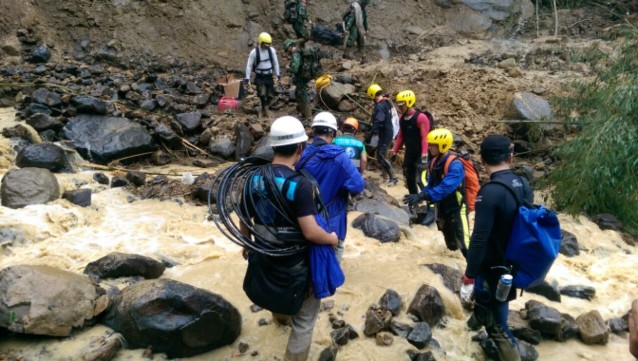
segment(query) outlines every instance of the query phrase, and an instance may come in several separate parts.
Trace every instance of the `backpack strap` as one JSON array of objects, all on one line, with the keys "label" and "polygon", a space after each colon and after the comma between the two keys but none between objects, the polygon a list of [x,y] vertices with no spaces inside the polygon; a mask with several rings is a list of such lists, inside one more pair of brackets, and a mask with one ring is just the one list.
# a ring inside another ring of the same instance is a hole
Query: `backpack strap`
[{"label": "backpack strap", "polygon": [[[253,71],[257,72],[256,71],[259,64],[262,60],[260,56],[260,49],[259,45],[254,48],[256,53],[255,56],[255,60],[253,64]],[[268,47],[269,60],[271,65],[270,70],[274,72],[274,65],[273,58],[274,58],[271,47]],[[267,70],[265,69],[259,69],[262,70]]]},{"label": "backpack strap", "polygon": [[255,60],[253,64],[253,71],[255,71],[258,65],[261,61],[260,55],[259,46],[256,46],[254,49],[256,54],[255,55]]},{"label": "backpack strap", "polygon": [[[517,207],[519,207],[523,205],[529,208],[534,208],[534,205],[525,199],[516,192],[511,185],[503,181],[499,180],[492,180],[487,184],[492,183],[500,184],[503,186],[513,195],[517,203]],[[519,176],[517,174],[517,176],[521,182],[522,183],[523,183]]]}]

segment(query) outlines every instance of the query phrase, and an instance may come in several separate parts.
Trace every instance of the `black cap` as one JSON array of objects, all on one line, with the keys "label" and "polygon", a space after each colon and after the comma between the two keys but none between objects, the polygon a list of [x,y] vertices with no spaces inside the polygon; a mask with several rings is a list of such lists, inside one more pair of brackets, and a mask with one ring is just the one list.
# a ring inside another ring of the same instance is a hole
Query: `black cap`
[{"label": "black cap", "polygon": [[496,161],[501,161],[506,160],[510,153],[510,140],[508,137],[500,135],[490,135],[481,143],[480,150],[480,155],[489,163]]}]

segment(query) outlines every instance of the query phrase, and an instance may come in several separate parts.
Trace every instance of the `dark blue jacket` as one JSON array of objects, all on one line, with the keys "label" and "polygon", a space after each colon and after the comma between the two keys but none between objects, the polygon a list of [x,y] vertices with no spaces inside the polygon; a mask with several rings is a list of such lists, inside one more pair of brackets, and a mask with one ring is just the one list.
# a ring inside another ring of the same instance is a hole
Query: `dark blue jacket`
[{"label": "dark blue jacket", "polygon": [[297,164],[297,169],[305,169],[314,176],[318,183],[322,201],[327,207],[329,227],[335,232],[340,240],[345,240],[347,229],[347,208],[348,194],[359,194],[365,187],[365,181],[346,154],[343,148],[334,144],[329,144],[319,137],[315,137],[312,144],[308,145],[303,152],[300,160]]}]

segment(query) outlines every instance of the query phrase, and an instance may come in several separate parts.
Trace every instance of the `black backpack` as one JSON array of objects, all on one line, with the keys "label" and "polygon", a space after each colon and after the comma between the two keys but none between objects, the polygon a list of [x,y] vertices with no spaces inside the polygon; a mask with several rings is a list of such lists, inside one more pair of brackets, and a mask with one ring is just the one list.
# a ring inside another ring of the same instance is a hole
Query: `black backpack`
[{"label": "black backpack", "polygon": [[284,20],[290,24],[292,24],[297,20],[298,16],[298,4],[296,0],[285,0],[284,3],[285,7],[284,14]]},{"label": "black backpack", "polygon": [[321,51],[318,47],[314,46],[306,45],[301,52],[302,56],[301,77],[306,80],[314,79],[323,73],[322,66],[320,62],[321,56]]},{"label": "black backpack", "polygon": [[[268,49],[268,53],[269,57],[270,58],[261,60],[260,55],[259,47],[258,45],[255,49],[256,54],[255,59],[252,70],[255,72],[260,62],[269,60],[271,63],[270,71],[274,71],[274,57],[272,49],[269,45]],[[267,69],[259,69],[262,70],[262,71]]]},{"label": "black backpack", "polygon": [[424,113],[427,117],[429,121],[429,131],[430,131],[434,130],[435,124],[434,119],[431,113],[427,111],[422,111],[418,109],[414,109],[416,110],[415,117],[414,119],[417,119],[419,114],[420,113]]}]

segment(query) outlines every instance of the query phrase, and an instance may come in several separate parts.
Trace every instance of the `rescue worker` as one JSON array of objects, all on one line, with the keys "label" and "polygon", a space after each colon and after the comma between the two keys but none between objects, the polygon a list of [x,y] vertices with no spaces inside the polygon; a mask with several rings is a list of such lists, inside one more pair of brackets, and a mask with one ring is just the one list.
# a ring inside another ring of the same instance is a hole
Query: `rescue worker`
[{"label": "rescue worker", "polygon": [[287,67],[288,71],[292,78],[293,83],[295,86],[295,95],[297,103],[297,110],[301,113],[305,120],[310,121],[312,118],[312,107],[309,100],[308,91],[308,87],[307,83],[312,79],[307,79],[303,76],[302,71],[303,63],[304,59],[301,50],[294,40],[290,39],[286,39],[283,44],[284,50],[291,54],[291,62]]},{"label": "rescue worker", "polygon": [[[294,214],[303,238],[307,242],[337,246],[338,240],[336,232],[328,233],[318,225],[315,217],[317,213],[312,183],[306,178],[301,176],[297,177],[293,167],[300,158],[308,137],[303,126],[299,120],[291,116],[286,116],[276,119],[272,124],[269,135],[274,155],[271,167],[276,179],[290,180],[289,190],[294,189],[292,196],[289,196],[290,191],[286,192],[285,198],[287,206],[291,209]],[[299,311],[291,316],[272,313],[274,317],[278,322],[291,325],[291,331],[286,348],[284,360],[293,361],[307,361],[311,345],[314,326],[319,312],[320,300],[314,297],[310,289],[308,276],[308,293]],[[274,257],[251,251],[248,256],[249,262],[254,258],[276,265],[272,269],[284,267],[289,268],[291,273],[307,267],[308,250],[288,256]],[[280,216],[274,218],[272,227],[284,227],[290,224]],[[249,236],[251,231],[247,225],[242,222],[239,227],[242,233]],[[280,192],[286,181],[277,182]],[[253,218],[260,209],[250,209]],[[274,241],[290,242],[290,240],[278,239]],[[264,272],[269,272],[272,268],[264,268]],[[273,217],[260,217],[264,219]]]},{"label": "rescue worker", "polygon": [[338,128],[336,118],[330,112],[320,112],[314,118],[311,126],[315,136],[310,144],[306,147],[296,168],[298,170],[305,169],[318,181],[321,199],[326,206],[328,215],[328,222],[331,229],[336,231],[339,241],[336,253],[337,259],[341,260],[344,250],[344,245],[347,229],[347,208],[348,196],[351,194],[355,195],[363,191],[365,187],[365,181],[360,173],[352,163],[342,147],[333,143]]},{"label": "rescue worker", "polygon": [[425,113],[418,111],[414,106],[416,102],[416,97],[413,91],[409,90],[403,90],[396,95],[395,101],[400,115],[399,126],[399,130],[392,152],[391,160],[394,161],[401,148],[405,145],[405,152],[403,165],[407,188],[410,194],[416,194],[420,191],[417,186],[417,173],[420,166],[427,167],[428,143],[427,136],[430,131],[430,121]]},{"label": "rescue worker", "polygon": [[409,194],[404,197],[404,203],[412,206],[423,200],[434,203],[436,207],[436,220],[438,228],[443,234],[447,248],[453,251],[459,249],[465,258],[467,254],[467,245],[469,241],[469,226],[467,218],[468,210],[466,206],[464,184],[465,171],[461,162],[451,154],[450,150],[453,143],[453,133],[443,127],[430,132],[427,137],[429,151],[432,157],[430,161],[427,184],[419,194]]},{"label": "rescue worker", "polygon": [[344,148],[346,155],[349,157],[353,164],[359,171],[363,177],[365,177],[364,173],[367,166],[367,155],[365,145],[362,141],[355,137],[355,135],[359,128],[359,124],[357,118],[349,117],[344,120],[340,127],[342,134],[334,139],[333,143]]},{"label": "rescue worker", "polygon": [[275,49],[271,46],[272,42],[271,36],[265,32],[261,32],[258,38],[258,46],[251,50],[248,58],[246,67],[245,84],[250,84],[250,78],[253,71],[256,74],[253,82],[257,89],[257,93],[259,97],[261,105],[261,111],[265,116],[269,116],[269,110],[270,102],[275,95],[275,87],[272,75],[276,75],[279,84],[281,80],[280,70],[277,55]]},{"label": "rescue worker", "polygon": [[344,40],[344,45],[351,47],[356,44],[358,51],[362,53],[364,46],[368,31],[367,16],[365,9],[370,0],[355,0],[349,7],[345,14],[343,16]]},{"label": "rescue worker", "polygon": [[[481,187],[476,200],[475,221],[468,252],[466,269],[462,279],[464,285],[474,285],[474,318],[486,329],[488,336],[495,342],[500,361],[520,361],[515,338],[508,327],[509,301],[516,299],[516,288],[512,287],[506,300],[502,302],[496,300],[495,293],[500,276],[509,272],[505,266],[504,252],[507,248],[515,217],[518,211],[517,198],[503,185],[492,181]],[[482,142],[480,148],[481,161],[491,181],[496,180],[510,184],[513,191],[521,198],[533,203],[533,193],[527,181],[511,172],[510,165],[513,157],[509,138],[501,135],[490,135]]]},{"label": "rescue worker", "polygon": [[309,19],[307,9],[307,0],[285,0],[285,6],[284,19],[290,24],[291,24],[298,39],[310,40],[310,33],[309,29],[312,25],[312,23]]},{"label": "rescue worker", "polygon": [[397,184],[398,180],[395,176],[393,170],[392,165],[387,157],[388,148],[394,134],[394,130],[392,122],[392,102],[383,94],[382,89],[378,84],[371,84],[367,91],[368,97],[373,100],[374,106],[371,118],[372,128],[365,140],[367,144],[371,144],[373,137],[377,136],[378,140],[376,147],[376,153],[378,161],[382,168],[388,175],[389,182],[387,186],[393,186]]}]

